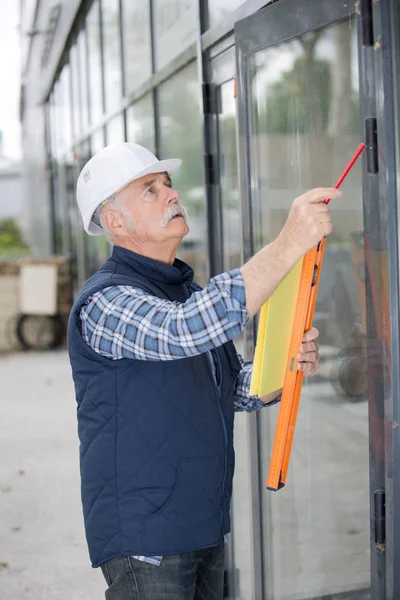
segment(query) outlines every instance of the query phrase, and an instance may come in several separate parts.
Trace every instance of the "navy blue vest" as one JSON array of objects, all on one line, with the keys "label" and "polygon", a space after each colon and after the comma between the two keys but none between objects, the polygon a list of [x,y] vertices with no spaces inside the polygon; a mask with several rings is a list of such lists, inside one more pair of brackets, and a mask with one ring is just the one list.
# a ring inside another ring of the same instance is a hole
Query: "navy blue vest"
[{"label": "navy blue vest", "polygon": [[120,284],[138,287],[157,297],[183,302],[189,297],[193,272],[182,268],[184,264],[178,260],[171,266],[116,247],[111,258],[84,285],[72,309],[68,326],[68,346],[77,400],[78,429],[80,444],[81,488],[86,535],[92,564],[96,567],[116,556],[127,555],[166,555],[201,549],[218,544],[230,528],[229,510],[234,466],[233,435],[233,386],[241,367],[232,342],[212,350],[217,372],[216,377],[206,354],[170,361],[111,360],[100,356],[85,343],[81,335],[80,309],[92,294],[103,288]]}]

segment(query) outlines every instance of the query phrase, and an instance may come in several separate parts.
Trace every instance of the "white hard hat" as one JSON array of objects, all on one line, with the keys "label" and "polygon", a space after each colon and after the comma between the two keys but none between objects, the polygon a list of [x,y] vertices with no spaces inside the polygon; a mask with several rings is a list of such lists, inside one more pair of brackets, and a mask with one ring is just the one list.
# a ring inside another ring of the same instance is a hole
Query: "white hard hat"
[{"label": "white hard hat", "polygon": [[166,172],[171,176],[177,171],[181,164],[181,159],[170,159],[159,161],[148,149],[133,143],[122,142],[107,146],[92,157],[83,168],[78,178],[77,185],[77,202],[83,221],[85,231],[90,235],[101,235],[105,233],[100,226],[92,221],[92,217],[101,203],[134,180],[148,174]]}]

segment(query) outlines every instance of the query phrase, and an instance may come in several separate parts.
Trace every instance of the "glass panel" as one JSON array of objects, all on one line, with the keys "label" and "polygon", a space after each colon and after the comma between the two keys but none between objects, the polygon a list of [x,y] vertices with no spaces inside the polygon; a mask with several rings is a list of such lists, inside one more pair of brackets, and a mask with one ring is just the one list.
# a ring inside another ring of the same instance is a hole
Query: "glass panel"
[{"label": "glass panel", "polygon": [[158,93],[160,122],[160,159],[177,157],[183,159],[183,164],[173,179],[173,185],[181,193],[181,202],[188,209],[189,217],[190,233],[181,243],[179,256],[194,268],[196,280],[202,285],[206,284],[208,279],[207,248],[206,201],[203,177],[202,158],[202,132],[198,101],[199,89],[196,63],[192,63],[159,87]]},{"label": "glass panel", "polygon": [[217,23],[222,20],[242,4],[246,1],[244,0],[208,0],[209,22],[210,27],[214,26]]},{"label": "glass panel", "polygon": [[[252,586],[254,564],[252,558],[252,501],[249,463],[249,441],[248,414],[236,414],[234,425],[234,435],[236,452],[231,509],[232,530],[231,537],[233,552],[233,563],[227,573],[236,575],[229,578],[230,597],[246,600],[254,597]],[[218,152],[220,163],[220,188],[222,212],[223,247],[223,270],[227,271],[241,266],[241,233],[236,144],[236,104],[234,96],[234,81],[230,80],[222,85],[219,90],[221,102],[218,117],[218,137],[219,145]],[[237,351],[244,356],[243,333],[234,340]]]},{"label": "glass panel", "polygon": [[95,0],[88,14],[87,21],[87,39],[89,63],[88,62],[89,72],[90,106],[90,123],[95,124],[100,118],[103,112],[102,72],[101,51],[100,22],[100,11],[99,0]]},{"label": "glass panel", "polygon": [[240,208],[238,186],[236,140],[236,105],[234,95],[234,81],[232,80],[221,86],[221,111],[219,115],[219,136],[220,180],[223,232],[223,248],[224,270],[228,271],[241,266],[241,237]]},{"label": "glass panel", "polygon": [[151,37],[149,0],[136,0],[133,2],[130,0],[122,0],[123,20],[124,57],[125,69],[125,81],[126,91],[129,92],[137,88],[143,82],[150,77],[152,71],[151,58]]},{"label": "glass panel", "polygon": [[[106,241],[104,236],[92,236],[86,235],[86,251],[89,257],[88,261],[89,263],[88,269],[94,272],[110,254],[110,246]],[[91,136],[90,142],[91,154],[92,156],[104,148],[105,144],[104,133],[104,129],[102,128]]]},{"label": "glass panel", "polygon": [[[306,381],[302,393],[287,484],[278,494],[263,490],[265,593],[266,598],[319,598],[329,594],[369,587],[370,567],[368,408],[362,346],[361,308],[365,299],[358,292],[354,274],[354,242],[363,228],[361,166],[360,160],[342,186],[344,197],[331,204],[334,231],[327,243],[314,322],[320,333],[321,366],[317,374]],[[250,106],[251,138],[253,225],[256,250],[274,239],[282,227],[293,199],[308,189],[333,184],[359,143],[359,103],[356,22],[348,20],[259,52],[251,57],[249,63],[251,102]],[[260,416],[260,437],[262,464],[261,480],[266,482],[278,408],[263,410]],[[351,361],[354,352],[361,367],[352,369]]]},{"label": "glass panel", "polygon": [[104,50],[103,56],[104,60],[105,107],[107,112],[114,109],[118,106],[122,96],[122,69],[121,48],[120,39],[121,41],[120,29],[119,0],[102,0],[101,9],[102,7],[102,26]]},{"label": "glass panel", "polygon": [[65,65],[61,73],[59,82],[58,99],[59,107],[60,129],[60,147],[62,152],[66,152],[70,148],[72,141],[72,126],[71,103],[71,88],[70,69],[69,65]]},{"label": "glass panel", "polygon": [[50,96],[49,101],[49,129],[50,149],[51,155],[54,160],[58,155],[58,150],[57,143],[58,145],[57,132],[57,118],[56,109],[57,111],[56,102],[56,97],[55,88],[53,88],[53,91]]},{"label": "glass panel", "polygon": [[21,48],[22,68],[25,69],[27,60],[29,55],[31,38],[27,33],[33,29],[34,17],[37,4],[37,0],[24,0],[24,2],[20,3],[21,9],[20,8],[21,14]]},{"label": "glass panel", "polygon": [[81,115],[81,103],[80,84],[79,61],[78,47],[76,44],[71,47],[70,58],[72,81],[72,111],[73,133],[74,139],[80,136],[82,132]]},{"label": "glass panel", "polygon": [[184,50],[192,43],[196,40],[198,20],[198,10],[197,3],[190,0],[154,0],[153,4],[155,60],[156,69],[159,70]]},{"label": "glass panel", "polygon": [[91,154],[92,156],[98,152],[105,147],[104,131],[103,127],[97,131],[91,136],[91,145],[90,143],[91,150]]},{"label": "glass panel", "polygon": [[118,116],[109,121],[109,122],[106,126],[106,135],[107,145],[111,144],[125,141],[124,124],[123,115],[118,115]]},{"label": "glass panel", "polygon": [[88,66],[87,45],[86,30],[82,30],[78,37],[79,60],[80,84],[80,90],[82,106],[81,114],[82,126],[83,131],[85,131],[89,124],[89,108],[88,85]]},{"label": "glass panel", "polygon": [[155,151],[155,142],[153,105],[151,93],[127,109],[127,129],[128,141],[140,144],[147,148],[153,152]]}]

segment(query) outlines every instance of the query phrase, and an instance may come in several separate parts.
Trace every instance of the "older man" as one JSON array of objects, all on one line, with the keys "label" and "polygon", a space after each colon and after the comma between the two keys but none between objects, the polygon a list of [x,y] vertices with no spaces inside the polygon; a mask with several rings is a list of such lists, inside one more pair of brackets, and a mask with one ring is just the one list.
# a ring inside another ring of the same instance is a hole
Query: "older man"
[{"label": "older man", "polygon": [[[230,530],[229,510],[234,466],[233,433],[234,411],[253,411],[279,400],[279,390],[264,399],[248,395],[252,367],[237,354],[231,340],[237,336],[303,254],[331,232],[330,214],[322,199],[341,195],[331,187],[313,190],[296,199],[280,236],[240,268],[214,277],[203,291],[193,280],[193,269],[175,257],[181,240],[189,231],[186,213],[170,181],[181,162],[175,159],[160,161],[145,148],[128,142],[106,147],[87,163],[78,179],[77,196],[85,230],[92,235],[104,234],[114,246],[112,257],[84,285],[71,311],[68,332],[68,344],[77,399],[83,508],[87,540],[93,567],[101,566],[108,585],[107,600],[211,600],[223,598],[224,537]],[[317,368],[318,353],[316,329],[306,333],[300,352],[300,368],[309,374]]]}]

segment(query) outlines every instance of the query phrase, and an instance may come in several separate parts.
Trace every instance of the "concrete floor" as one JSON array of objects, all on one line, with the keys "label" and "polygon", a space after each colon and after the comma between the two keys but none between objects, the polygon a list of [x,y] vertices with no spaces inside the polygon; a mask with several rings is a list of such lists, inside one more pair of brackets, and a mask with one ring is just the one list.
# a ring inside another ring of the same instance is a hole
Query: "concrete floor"
[{"label": "concrete floor", "polygon": [[78,448],[74,397],[69,365],[65,352],[42,354],[18,354],[0,358],[0,457],[0,588],[0,600],[99,600],[103,598],[106,585],[101,572],[91,568],[85,542],[80,502],[78,462]]}]

